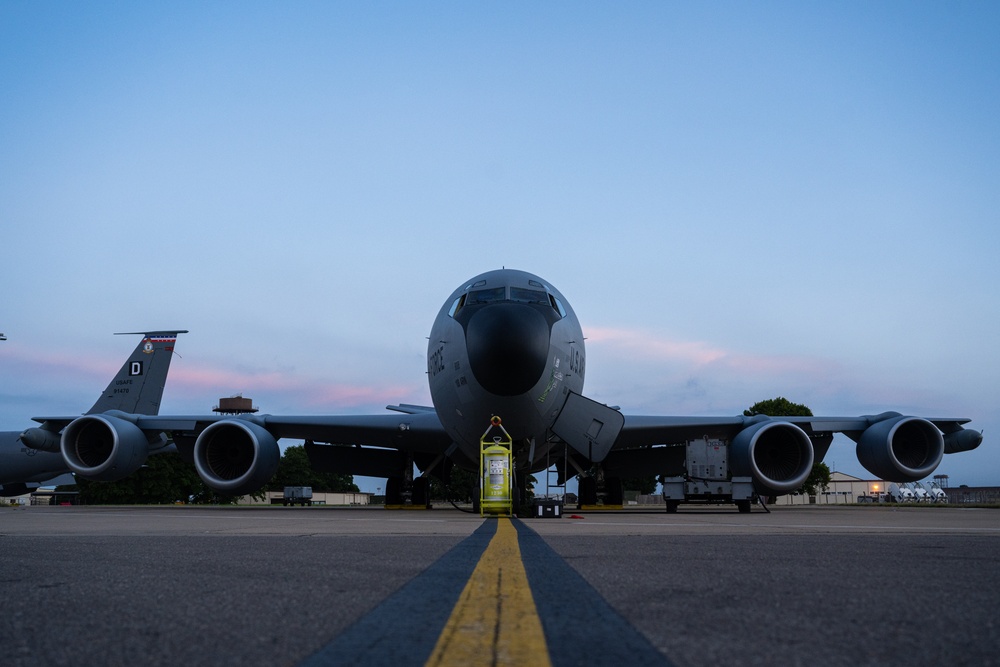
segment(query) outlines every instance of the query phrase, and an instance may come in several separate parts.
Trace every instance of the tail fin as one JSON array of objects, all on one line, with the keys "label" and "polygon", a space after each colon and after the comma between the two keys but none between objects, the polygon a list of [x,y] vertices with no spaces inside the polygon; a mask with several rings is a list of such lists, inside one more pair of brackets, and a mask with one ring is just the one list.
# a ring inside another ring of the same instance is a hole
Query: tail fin
[{"label": "tail fin", "polygon": [[116,335],[143,335],[142,339],[125,363],[97,401],[87,414],[101,413],[110,410],[118,410],[128,413],[150,415],[157,415],[177,335],[188,331],[184,330],[170,330],[168,331],[136,332]]}]

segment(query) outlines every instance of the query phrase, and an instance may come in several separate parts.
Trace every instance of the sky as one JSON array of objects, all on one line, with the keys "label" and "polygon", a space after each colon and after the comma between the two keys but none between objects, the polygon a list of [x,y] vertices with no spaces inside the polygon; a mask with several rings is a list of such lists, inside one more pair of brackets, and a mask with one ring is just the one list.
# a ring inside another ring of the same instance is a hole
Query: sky
[{"label": "sky", "polygon": [[[114,332],[182,328],[160,413],[207,413],[221,398],[241,393],[270,414],[376,413],[397,402],[428,404],[426,340],[433,318],[452,290],[474,275],[503,266],[536,273],[563,293],[580,317],[587,340],[586,394],[631,414],[730,415],[776,395],[809,406],[816,415],[862,415],[891,410],[928,417],[967,417],[986,437],[978,451],[946,457],[938,470],[953,485],[1000,485],[1000,268],[1000,5],[994,2],[314,2],[0,2],[0,260],[0,430],[20,430],[35,416],[86,412],[137,341]],[[833,469],[867,478],[849,439],[838,437],[826,459]]]}]

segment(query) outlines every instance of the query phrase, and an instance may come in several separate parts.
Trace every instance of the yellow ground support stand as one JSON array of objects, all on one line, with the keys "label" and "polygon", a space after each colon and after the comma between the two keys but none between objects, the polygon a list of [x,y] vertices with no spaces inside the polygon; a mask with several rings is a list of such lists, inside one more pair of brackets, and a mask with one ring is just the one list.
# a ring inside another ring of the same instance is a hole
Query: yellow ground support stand
[{"label": "yellow ground support stand", "polygon": [[491,515],[512,517],[512,439],[503,426],[499,416],[493,416],[489,427],[481,438],[480,477],[480,510],[481,516]]}]

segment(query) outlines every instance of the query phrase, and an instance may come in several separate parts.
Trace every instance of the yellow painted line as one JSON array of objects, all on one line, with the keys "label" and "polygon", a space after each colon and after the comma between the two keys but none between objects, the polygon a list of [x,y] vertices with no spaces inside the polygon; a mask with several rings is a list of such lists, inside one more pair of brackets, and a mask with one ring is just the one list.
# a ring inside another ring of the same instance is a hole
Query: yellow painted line
[{"label": "yellow painted line", "polygon": [[498,518],[497,531],[484,552],[459,598],[426,665],[430,667],[443,667],[473,665],[533,665],[547,667],[551,665],[544,634],[524,568],[514,526],[508,518]]}]

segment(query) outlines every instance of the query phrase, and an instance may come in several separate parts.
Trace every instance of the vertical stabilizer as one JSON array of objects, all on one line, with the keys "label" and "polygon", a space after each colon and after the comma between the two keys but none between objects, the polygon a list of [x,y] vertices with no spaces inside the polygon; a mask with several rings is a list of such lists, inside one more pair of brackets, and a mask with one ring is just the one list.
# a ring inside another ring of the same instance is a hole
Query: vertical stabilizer
[{"label": "vertical stabilizer", "polygon": [[87,414],[101,413],[110,410],[118,410],[129,413],[151,415],[157,415],[160,404],[170,363],[172,358],[177,335],[188,331],[178,330],[139,332],[115,335],[139,335],[144,336],[128,359]]}]

